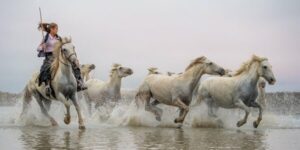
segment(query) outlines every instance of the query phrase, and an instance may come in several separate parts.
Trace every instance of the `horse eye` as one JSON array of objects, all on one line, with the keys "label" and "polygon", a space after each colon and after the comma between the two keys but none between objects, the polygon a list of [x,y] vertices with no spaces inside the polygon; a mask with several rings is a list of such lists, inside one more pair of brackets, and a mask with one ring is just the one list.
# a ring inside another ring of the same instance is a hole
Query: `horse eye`
[{"label": "horse eye", "polygon": [[211,63],[210,61],[209,65],[213,65],[212,61]]},{"label": "horse eye", "polygon": [[66,51],[68,50],[64,48],[64,49],[61,50]]},{"label": "horse eye", "polygon": [[267,66],[263,66],[264,69],[267,69]]}]

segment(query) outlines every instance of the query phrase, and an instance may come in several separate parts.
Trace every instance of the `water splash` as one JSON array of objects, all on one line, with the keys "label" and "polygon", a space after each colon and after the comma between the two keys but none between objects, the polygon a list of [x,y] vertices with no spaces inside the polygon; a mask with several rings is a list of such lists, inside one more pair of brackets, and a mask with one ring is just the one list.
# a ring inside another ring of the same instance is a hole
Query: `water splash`
[{"label": "water splash", "polygon": [[[95,127],[103,125],[108,126],[136,126],[159,127],[178,127],[178,124],[174,124],[174,119],[178,116],[179,112],[177,108],[175,107],[164,105],[159,105],[157,106],[163,109],[162,121],[157,121],[152,113],[148,112],[143,109],[137,109],[132,96],[129,95],[123,96],[127,98],[118,103],[109,103],[94,110],[92,115],[88,114],[87,106],[84,99],[80,99],[79,101],[86,126],[95,126]],[[297,103],[297,96],[287,94],[269,95],[268,108],[264,114],[263,119],[259,127],[260,128],[300,128],[300,118],[296,109],[291,107],[291,103]],[[217,113],[218,119],[209,117],[207,114],[207,106],[202,104],[202,105],[191,108],[183,124],[183,127],[192,128],[196,127],[215,128],[236,128],[236,122],[242,118],[244,114],[244,112],[237,109],[220,109]],[[32,100],[29,110],[25,117],[20,118],[22,107],[22,100],[18,98],[18,101],[14,107],[1,107],[0,110],[1,117],[0,122],[1,125],[11,125],[22,126],[26,125],[43,126],[50,126],[50,122],[43,116],[39,107],[35,100]],[[63,123],[63,118],[65,114],[65,108],[63,104],[59,102],[53,101],[51,107],[49,114],[51,114],[56,120],[60,126],[69,127]],[[252,128],[252,122],[258,117],[258,110],[253,108],[246,124],[241,128]],[[71,105],[71,126],[77,127],[78,123],[77,114],[74,107]],[[288,107],[291,109],[283,109]],[[277,110],[281,107],[280,111]]]}]

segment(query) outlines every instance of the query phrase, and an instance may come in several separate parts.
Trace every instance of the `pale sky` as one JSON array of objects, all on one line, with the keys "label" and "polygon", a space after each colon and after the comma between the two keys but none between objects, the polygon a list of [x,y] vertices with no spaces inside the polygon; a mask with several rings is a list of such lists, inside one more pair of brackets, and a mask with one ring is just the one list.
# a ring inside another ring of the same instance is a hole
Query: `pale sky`
[{"label": "pale sky", "polygon": [[59,26],[59,35],[64,36],[72,36],[81,64],[92,63],[96,64],[96,70],[92,73],[92,77],[104,80],[108,79],[109,71],[112,63],[120,63],[124,66],[131,67],[134,71],[133,75],[124,79],[122,86],[124,88],[137,89],[147,73],[147,68],[153,66],[162,71],[182,72],[192,59],[203,55],[225,68],[235,70],[253,54],[268,57],[278,82],[273,86],[267,86],[267,91],[300,91],[300,67],[299,63],[300,57],[300,0],[180,0],[74,0],[70,1],[54,0],[0,0],[0,68],[1,72],[0,85],[0,91],[18,92],[22,90],[34,71],[38,71],[42,63],[42,58],[37,58],[36,48],[41,40],[41,34],[37,29],[39,18],[38,7],[42,8],[44,22],[56,22]]}]

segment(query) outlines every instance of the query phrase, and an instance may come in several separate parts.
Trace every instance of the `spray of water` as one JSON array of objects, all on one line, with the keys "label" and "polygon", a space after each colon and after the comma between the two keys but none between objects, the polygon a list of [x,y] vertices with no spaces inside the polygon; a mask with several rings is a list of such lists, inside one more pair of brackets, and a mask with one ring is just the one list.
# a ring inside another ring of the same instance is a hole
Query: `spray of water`
[{"label": "spray of water", "polygon": [[[143,109],[137,109],[136,105],[134,102],[133,96],[124,96],[127,98],[118,103],[108,103],[102,106],[97,109],[93,109],[93,114],[89,116],[87,106],[84,99],[80,99],[79,101],[86,126],[88,127],[109,126],[136,126],[159,127],[178,127],[178,124],[174,124],[174,119],[178,116],[179,112],[176,107],[169,106],[161,104],[157,106],[163,109],[162,121],[157,121],[152,113],[148,112]],[[205,103],[191,108],[183,124],[183,127],[191,127],[196,128],[200,127],[211,128],[236,128],[236,122],[242,118],[244,114],[244,112],[237,109],[219,109],[217,113],[218,118],[212,118],[207,115],[207,107]],[[31,102],[29,110],[25,116],[21,117],[20,116],[22,108],[22,99],[19,99],[14,107],[2,107],[0,110],[1,117],[0,124],[5,125],[28,126],[28,125],[39,126],[50,126],[50,122],[43,116],[39,107],[35,100]],[[273,107],[271,108],[267,109],[263,116],[263,120],[258,128],[300,128],[300,119],[296,112],[280,112],[278,115],[278,111],[274,112],[271,110],[278,110],[274,107],[284,107],[273,105],[274,101],[267,104]],[[53,116],[59,124],[60,126],[69,127],[64,124],[63,120],[65,113],[65,108],[62,103],[54,101],[51,106],[49,114]],[[252,128],[252,122],[258,117],[258,110],[253,108],[246,124],[243,128]],[[74,107],[71,105],[71,124],[68,126],[77,127],[78,118]],[[292,96],[285,96],[283,101],[296,101]],[[276,95],[272,97],[273,100],[283,98],[280,96]]]}]

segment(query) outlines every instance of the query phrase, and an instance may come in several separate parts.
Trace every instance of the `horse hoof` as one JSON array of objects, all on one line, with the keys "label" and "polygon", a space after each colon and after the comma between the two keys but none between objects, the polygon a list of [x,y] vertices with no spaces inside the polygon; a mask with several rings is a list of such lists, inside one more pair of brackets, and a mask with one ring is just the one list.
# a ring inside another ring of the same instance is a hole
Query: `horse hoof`
[{"label": "horse hoof", "polygon": [[65,116],[64,121],[65,124],[69,124],[71,119],[71,117],[69,116]]},{"label": "horse hoof", "polygon": [[81,130],[85,130],[86,129],[84,125],[80,125],[79,128]]},{"label": "horse hoof", "polygon": [[256,128],[257,128],[259,124],[255,121],[253,123],[253,127]]},{"label": "horse hoof", "polygon": [[237,123],[237,127],[240,127],[246,123],[242,121],[238,121]]},{"label": "horse hoof", "polygon": [[64,123],[68,125],[70,123],[70,119],[66,118],[64,119]]}]

